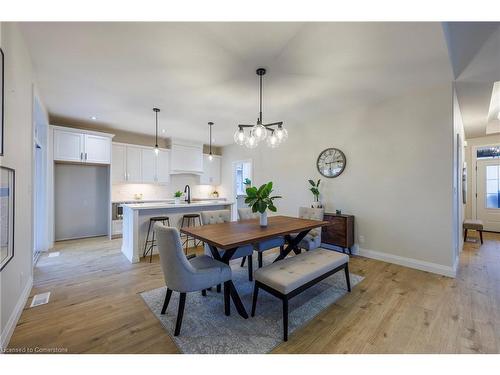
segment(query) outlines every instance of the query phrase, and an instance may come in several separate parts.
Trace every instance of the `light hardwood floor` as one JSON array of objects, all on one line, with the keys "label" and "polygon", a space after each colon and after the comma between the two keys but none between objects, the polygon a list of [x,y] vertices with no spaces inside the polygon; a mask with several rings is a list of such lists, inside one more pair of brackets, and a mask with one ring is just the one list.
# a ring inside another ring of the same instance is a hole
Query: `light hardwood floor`
[{"label": "light hardwood floor", "polygon": [[[288,341],[275,349],[274,353],[500,353],[500,235],[485,233],[485,245],[467,243],[461,256],[458,277],[453,279],[361,257],[351,257],[350,271],[366,278],[347,295],[326,309],[310,322],[291,335]],[[176,353],[177,349],[160,324],[146,306],[138,293],[162,286],[163,280],[157,257],[151,265],[146,261],[132,265],[120,253],[121,240],[94,239],[57,243],[56,249],[62,256],[53,258],[42,256],[35,270],[35,284],[31,295],[48,291],[52,291],[50,304],[30,309],[25,309],[10,342],[10,347],[62,347],[73,353]]]}]

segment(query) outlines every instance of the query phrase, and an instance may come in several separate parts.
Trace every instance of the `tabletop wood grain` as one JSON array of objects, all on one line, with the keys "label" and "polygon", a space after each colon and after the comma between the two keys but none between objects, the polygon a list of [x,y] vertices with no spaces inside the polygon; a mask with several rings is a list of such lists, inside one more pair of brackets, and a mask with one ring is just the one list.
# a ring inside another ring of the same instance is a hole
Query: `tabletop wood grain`
[{"label": "tabletop wood grain", "polygon": [[181,228],[181,232],[188,235],[224,250],[248,244],[252,244],[267,239],[288,234],[295,233],[328,225],[330,223],[326,221],[311,220],[285,216],[273,216],[268,218],[268,227],[260,227],[258,219],[245,220],[239,221],[216,224],[205,225],[196,227],[189,227]]}]

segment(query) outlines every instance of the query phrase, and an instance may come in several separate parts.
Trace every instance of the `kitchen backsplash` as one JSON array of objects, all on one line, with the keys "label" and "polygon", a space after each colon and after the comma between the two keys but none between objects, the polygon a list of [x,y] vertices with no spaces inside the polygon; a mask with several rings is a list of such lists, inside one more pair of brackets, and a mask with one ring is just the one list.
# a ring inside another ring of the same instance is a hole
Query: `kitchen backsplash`
[{"label": "kitchen backsplash", "polygon": [[144,200],[159,199],[167,199],[172,198],[175,191],[179,190],[184,191],[185,185],[189,184],[191,188],[191,194],[192,198],[209,198],[214,190],[218,190],[216,186],[203,185],[199,185],[199,177],[187,174],[182,174],[178,175],[172,175],[169,184],[162,185],[156,184],[112,184],[112,201],[122,201],[135,200],[134,196],[137,194],[142,194]]}]

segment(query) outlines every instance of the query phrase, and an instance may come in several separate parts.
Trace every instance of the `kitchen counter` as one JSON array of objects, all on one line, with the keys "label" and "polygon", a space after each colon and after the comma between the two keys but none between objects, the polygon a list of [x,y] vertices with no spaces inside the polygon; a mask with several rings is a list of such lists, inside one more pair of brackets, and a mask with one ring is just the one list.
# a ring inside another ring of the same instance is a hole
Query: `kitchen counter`
[{"label": "kitchen counter", "polygon": [[[148,230],[150,218],[154,216],[169,216],[170,226],[180,228],[183,215],[187,213],[199,213],[203,211],[230,209],[232,208],[233,202],[226,201],[222,200],[211,200],[193,201],[189,204],[184,202],[177,204],[171,201],[163,202],[126,203],[122,205],[123,209],[122,252],[131,263],[138,263],[143,254],[145,242]],[[157,253],[156,247],[154,253]]]},{"label": "kitchen counter", "polygon": [[182,202],[177,204],[173,202],[159,202],[147,203],[149,202],[139,203],[123,204],[122,207],[127,207],[133,210],[140,210],[163,209],[186,208],[194,207],[217,206],[223,206],[232,205],[232,202],[222,201],[218,201],[204,200],[202,201],[193,201],[190,203],[186,203]]}]

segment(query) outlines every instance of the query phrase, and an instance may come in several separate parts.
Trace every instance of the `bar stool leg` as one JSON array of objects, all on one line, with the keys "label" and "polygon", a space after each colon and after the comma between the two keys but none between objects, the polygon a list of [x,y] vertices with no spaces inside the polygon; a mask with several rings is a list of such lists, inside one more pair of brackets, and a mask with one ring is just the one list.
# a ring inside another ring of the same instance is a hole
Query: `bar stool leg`
[{"label": "bar stool leg", "polygon": [[148,262],[152,263],[153,249],[154,251],[155,241],[155,231],[153,227],[152,241],[150,249],[151,253],[150,254],[150,261]]},{"label": "bar stool leg", "polygon": [[151,221],[149,221],[148,231],[144,246],[143,257],[147,256],[146,255],[146,250],[149,238],[151,226]]}]

